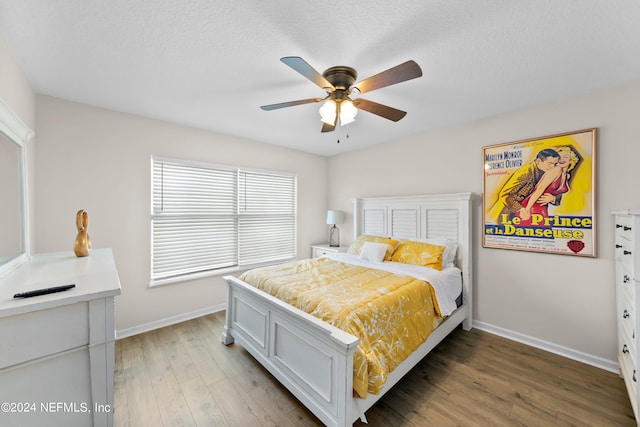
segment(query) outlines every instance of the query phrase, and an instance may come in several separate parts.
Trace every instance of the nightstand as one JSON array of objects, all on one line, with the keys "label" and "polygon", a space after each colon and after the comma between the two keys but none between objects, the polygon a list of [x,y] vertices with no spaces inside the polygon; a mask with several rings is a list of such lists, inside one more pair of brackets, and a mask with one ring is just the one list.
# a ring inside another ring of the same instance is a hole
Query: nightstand
[{"label": "nightstand", "polygon": [[329,253],[342,253],[347,252],[348,246],[331,247],[329,244],[315,244],[311,246],[311,257],[314,258],[323,256]]}]

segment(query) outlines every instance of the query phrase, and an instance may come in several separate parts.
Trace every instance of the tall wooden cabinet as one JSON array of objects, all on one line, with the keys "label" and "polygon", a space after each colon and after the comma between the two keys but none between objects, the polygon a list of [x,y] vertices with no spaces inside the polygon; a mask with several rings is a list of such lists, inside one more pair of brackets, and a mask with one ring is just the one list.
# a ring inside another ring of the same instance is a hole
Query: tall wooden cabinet
[{"label": "tall wooden cabinet", "polygon": [[615,216],[615,260],[617,316],[618,332],[618,359],[621,375],[624,379],[636,419],[640,420],[638,415],[640,392],[640,346],[638,336],[640,332],[640,314],[637,309],[640,305],[640,211],[616,211]]},{"label": "tall wooden cabinet", "polygon": [[[111,249],[97,249],[86,257],[78,258],[71,252],[37,255],[16,270],[0,280],[0,426],[113,426],[115,324],[114,320],[114,297],[122,292]],[[63,292],[22,299],[13,299],[15,293],[66,284],[76,284],[75,288]]]}]

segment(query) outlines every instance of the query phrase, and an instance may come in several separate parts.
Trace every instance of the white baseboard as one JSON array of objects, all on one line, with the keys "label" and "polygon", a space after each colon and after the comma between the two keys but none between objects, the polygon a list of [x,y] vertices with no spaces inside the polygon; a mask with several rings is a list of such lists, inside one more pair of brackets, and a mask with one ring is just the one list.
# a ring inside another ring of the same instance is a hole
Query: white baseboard
[{"label": "white baseboard", "polygon": [[120,339],[168,326],[203,316],[225,310],[226,308],[226,304],[220,304],[220,305],[208,307],[191,312],[181,314],[167,318],[128,328],[116,331],[116,339]]},{"label": "white baseboard", "polygon": [[479,321],[473,321],[473,326],[481,330],[518,342],[543,350],[574,360],[611,372],[619,374],[619,367],[617,361],[609,360],[585,353],[549,342],[532,337],[516,332]]}]

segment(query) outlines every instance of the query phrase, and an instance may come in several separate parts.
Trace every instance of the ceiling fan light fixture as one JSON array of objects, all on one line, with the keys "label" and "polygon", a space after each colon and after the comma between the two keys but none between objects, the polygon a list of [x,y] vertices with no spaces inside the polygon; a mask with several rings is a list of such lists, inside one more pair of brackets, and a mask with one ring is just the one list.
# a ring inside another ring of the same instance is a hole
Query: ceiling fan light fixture
[{"label": "ceiling fan light fixture", "polygon": [[[342,126],[354,122],[359,109],[363,110],[394,122],[401,120],[407,113],[397,109],[360,98],[358,95],[407,81],[422,76],[422,71],[419,65],[414,61],[410,60],[360,81],[355,85],[357,78],[356,70],[347,66],[337,66],[328,68],[321,74],[310,65],[301,57],[292,56],[280,58],[282,62],[300,74],[325,91],[327,95],[324,99],[320,98],[310,98],[261,106],[260,108],[267,111],[299,105],[325,101],[319,110],[323,124],[321,131],[322,133],[334,131],[339,119]],[[350,96],[357,98],[354,103]]]},{"label": "ceiling fan light fixture", "polygon": [[323,104],[319,110],[321,117],[321,121],[329,125],[334,125],[336,120],[337,110],[337,105],[335,101],[330,99]]},{"label": "ceiling fan light fixture", "polygon": [[347,100],[342,101],[340,105],[340,121],[343,126],[350,123],[354,122],[357,114],[358,110],[350,99],[345,99]]}]

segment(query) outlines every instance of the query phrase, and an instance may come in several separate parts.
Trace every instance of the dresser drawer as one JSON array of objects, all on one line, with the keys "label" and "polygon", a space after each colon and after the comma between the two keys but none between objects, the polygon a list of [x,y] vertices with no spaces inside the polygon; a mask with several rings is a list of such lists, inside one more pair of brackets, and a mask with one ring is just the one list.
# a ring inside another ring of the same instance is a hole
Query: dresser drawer
[{"label": "dresser drawer", "polygon": [[311,245],[311,254],[312,258],[322,257],[323,256],[334,253],[340,253],[347,252],[348,248],[347,246],[343,246],[333,247],[326,244]]},{"label": "dresser drawer", "polygon": [[312,258],[315,258],[324,256],[328,253],[330,253],[329,251],[324,248],[316,247],[312,247]]},{"label": "dresser drawer", "polygon": [[635,301],[636,288],[638,285],[638,283],[632,279],[631,269],[627,266],[619,262],[616,266],[616,278],[617,292],[621,292],[621,295],[626,295],[629,301]]},{"label": "dresser drawer", "polygon": [[633,251],[633,244],[629,239],[624,236],[620,235],[616,235],[615,248],[615,252],[616,260],[626,266],[629,271],[633,273]]},{"label": "dresser drawer", "polygon": [[629,216],[617,216],[615,221],[615,225],[616,241],[620,238],[633,242],[633,225],[634,221],[633,217]]},{"label": "dresser drawer", "polygon": [[[618,316],[618,322],[623,336],[627,336],[629,340],[634,340],[628,343],[631,345],[636,341],[634,339],[635,335],[635,322],[636,314],[630,301],[626,297],[622,297],[620,302],[620,306],[617,314]],[[634,348],[635,350],[635,344],[633,344]]]},{"label": "dresser drawer", "polygon": [[638,377],[637,369],[631,357],[631,353],[627,352],[625,353],[621,351],[619,357],[621,371],[625,374],[626,379],[630,380],[633,383],[637,383]]},{"label": "dresser drawer", "polygon": [[633,251],[634,252],[630,244],[621,244],[616,242],[616,259],[620,264],[626,268],[627,272],[631,278],[638,278],[634,266],[635,261],[633,255]]},{"label": "dresser drawer", "polygon": [[0,352],[0,369],[26,362],[89,344],[89,330],[88,303],[84,302],[70,305],[41,310],[4,318],[0,318],[0,335],[3,347],[6,351]]},{"label": "dresser drawer", "polygon": [[634,412],[637,411],[637,407],[638,397],[637,393],[638,383],[637,385],[638,377],[637,368],[631,357],[631,353],[625,353],[619,352],[619,358],[620,370],[625,382],[626,386],[632,406],[634,406]]},{"label": "dresser drawer", "polygon": [[640,246],[640,226],[636,224],[635,217],[631,216],[620,215],[616,216],[615,225],[615,250],[616,260],[624,265],[628,268],[632,279],[640,280],[640,256],[636,255],[637,246]]},{"label": "dresser drawer", "polygon": [[624,331],[620,341],[620,347],[619,351],[621,355],[629,358],[629,362],[635,369],[638,365],[638,361],[636,360],[637,348],[634,343],[636,341],[628,335],[626,330]]},{"label": "dresser drawer", "polygon": [[636,327],[635,320],[636,316],[633,310],[630,309],[630,301],[623,301],[621,305],[622,312],[618,314],[620,319],[619,326],[619,344],[620,348],[618,349],[620,353],[629,356],[634,367],[638,366],[636,336]]}]

